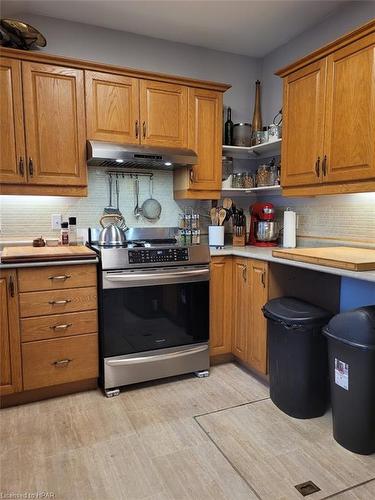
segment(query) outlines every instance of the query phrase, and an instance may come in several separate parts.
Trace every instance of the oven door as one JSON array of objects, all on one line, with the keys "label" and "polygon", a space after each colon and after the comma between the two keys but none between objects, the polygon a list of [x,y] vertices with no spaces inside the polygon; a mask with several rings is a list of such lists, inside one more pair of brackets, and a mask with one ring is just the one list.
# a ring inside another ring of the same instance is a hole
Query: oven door
[{"label": "oven door", "polygon": [[102,354],[104,358],[173,347],[208,342],[209,334],[209,266],[182,266],[171,268],[159,268],[143,270],[103,271],[103,281],[101,307],[101,338]]}]

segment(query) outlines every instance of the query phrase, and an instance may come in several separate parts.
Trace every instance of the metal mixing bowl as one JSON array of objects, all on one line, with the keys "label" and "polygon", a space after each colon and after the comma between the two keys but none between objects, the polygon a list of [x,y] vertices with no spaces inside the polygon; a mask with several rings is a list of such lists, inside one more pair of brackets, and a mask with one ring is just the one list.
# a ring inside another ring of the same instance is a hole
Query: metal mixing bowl
[{"label": "metal mixing bowl", "polygon": [[279,223],[275,221],[258,221],[256,224],[256,239],[263,242],[274,241],[278,238],[280,232]]}]

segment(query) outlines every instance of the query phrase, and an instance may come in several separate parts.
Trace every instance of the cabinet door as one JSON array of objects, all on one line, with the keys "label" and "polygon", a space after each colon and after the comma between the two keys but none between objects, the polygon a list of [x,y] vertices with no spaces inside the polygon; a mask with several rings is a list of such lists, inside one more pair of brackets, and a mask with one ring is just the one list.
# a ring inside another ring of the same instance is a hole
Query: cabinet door
[{"label": "cabinet door", "polygon": [[25,173],[25,148],[22,95],[21,66],[20,61],[6,58],[1,58],[0,63],[0,150],[0,183],[24,183],[26,178]]},{"label": "cabinet door", "polygon": [[0,395],[4,395],[21,391],[22,387],[21,358],[20,351],[19,319],[18,306],[17,283],[16,270],[0,271],[0,350],[1,361],[0,366]]},{"label": "cabinet door", "polygon": [[135,78],[131,78],[123,76],[97,72],[85,71],[85,77],[86,99],[87,139],[127,143],[139,143],[139,80]]},{"label": "cabinet door", "polygon": [[231,257],[213,257],[211,262],[210,271],[210,355],[216,355],[231,353],[232,308],[232,261]]},{"label": "cabinet door", "polygon": [[250,312],[250,322],[251,328],[249,333],[248,348],[248,363],[257,370],[263,374],[267,374],[267,323],[262,311],[262,309],[268,299],[268,267],[266,262],[255,260],[249,260],[249,271],[251,288],[249,308]]},{"label": "cabinet door", "polygon": [[328,57],[326,108],[324,153],[326,157],[325,181],[333,182],[375,179],[375,34],[371,34],[335,52]]},{"label": "cabinet door", "polygon": [[248,270],[248,259],[244,258],[235,258],[233,261],[233,313],[234,317],[233,326],[232,349],[232,353],[237,357],[244,361],[247,361],[248,339],[250,328],[249,320],[250,320],[249,312],[250,306],[250,280],[251,276]]},{"label": "cabinet door", "polygon": [[166,83],[146,80],[141,80],[140,85],[140,103],[141,125],[141,140],[142,144],[157,145],[171,147],[187,147],[188,110],[187,95],[187,87],[180,85]]},{"label": "cabinet door", "polygon": [[324,103],[326,71],[326,59],[312,64],[284,78],[283,116],[283,126],[281,183],[283,187],[313,184],[321,182],[321,167],[324,131]]},{"label": "cabinet door", "polygon": [[27,163],[29,183],[43,185],[82,186],[87,184],[87,173],[85,149],[86,138],[85,125],[84,84],[83,71],[64,67],[30,62],[22,62],[26,137]]},{"label": "cabinet door", "polygon": [[222,154],[221,150],[222,122],[222,94],[218,92],[189,88],[189,142],[188,147],[197,153],[198,157],[198,163],[192,168],[192,172],[189,189],[200,190],[221,190],[222,174],[222,169],[221,160]]}]

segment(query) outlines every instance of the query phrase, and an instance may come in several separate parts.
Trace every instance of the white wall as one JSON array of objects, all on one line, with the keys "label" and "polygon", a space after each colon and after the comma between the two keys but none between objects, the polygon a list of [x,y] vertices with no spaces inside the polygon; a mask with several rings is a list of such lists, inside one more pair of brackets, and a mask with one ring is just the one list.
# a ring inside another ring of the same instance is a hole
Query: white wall
[{"label": "white wall", "polygon": [[375,1],[355,1],[353,2],[343,2],[340,7],[327,17],[324,21],[291,40],[286,44],[278,48],[266,56],[262,61],[262,76],[261,76],[263,91],[262,107],[264,124],[271,123],[273,117],[282,108],[282,79],[274,75],[275,71],[285,66],[343,35],[353,30],[362,24],[369,21],[375,17]]},{"label": "white wall", "polygon": [[45,35],[48,45],[44,50],[48,53],[127,67],[214,81],[231,84],[232,88],[225,93],[224,99],[225,105],[233,107],[233,122],[251,121],[253,107],[254,83],[260,76],[261,65],[259,60],[252,58],[164,40],[98,27],[46,17],[25,14],[18,17],[36,27]]}]

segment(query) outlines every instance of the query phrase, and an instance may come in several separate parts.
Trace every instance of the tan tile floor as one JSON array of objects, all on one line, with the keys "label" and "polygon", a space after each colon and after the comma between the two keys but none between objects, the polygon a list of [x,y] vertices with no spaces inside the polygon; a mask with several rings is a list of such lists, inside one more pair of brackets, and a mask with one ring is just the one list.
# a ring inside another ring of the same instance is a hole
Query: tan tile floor
[{"label": "tan tile floor", "polygon": [[296,483],[312,480],[321,488],[321,492],[308,496],[313,500],[330,496],[339,500],[375,500],[375,456],[361,457],[350,453],[335,443],[331,435],[331,422],[329,414],[319,419],[301,421],[289,418],[277,409],[268,398],[268,389],[248,373],[233,363],[212,367],[210,378],[204,379],[186,376],[124,390],[119,397],[106,400],[98,390],[2,410],[0,416],[0,493],[18,493],[53,492],[56,499],[126,499],[174,500],[235,499],[290,500],[303,497],[293,488]]}]

